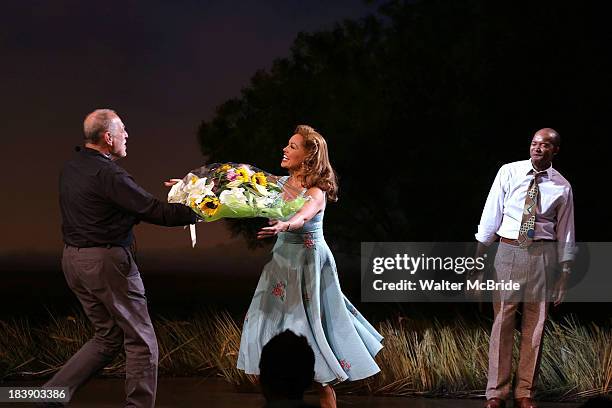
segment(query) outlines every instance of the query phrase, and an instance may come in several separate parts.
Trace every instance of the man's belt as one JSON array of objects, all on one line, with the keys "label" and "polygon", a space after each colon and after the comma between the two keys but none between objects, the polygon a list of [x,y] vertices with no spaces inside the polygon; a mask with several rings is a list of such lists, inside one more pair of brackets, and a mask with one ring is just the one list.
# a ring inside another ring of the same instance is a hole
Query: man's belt
[{"label": "man's belt", "polygon": [[[515,246],[520,246],[520,243],[515,239],[509,239],[504,237],[500,237],[500,242],[501,242]],[[533,242],[556,242],[556,240],[548,239],[534,239]]]}]

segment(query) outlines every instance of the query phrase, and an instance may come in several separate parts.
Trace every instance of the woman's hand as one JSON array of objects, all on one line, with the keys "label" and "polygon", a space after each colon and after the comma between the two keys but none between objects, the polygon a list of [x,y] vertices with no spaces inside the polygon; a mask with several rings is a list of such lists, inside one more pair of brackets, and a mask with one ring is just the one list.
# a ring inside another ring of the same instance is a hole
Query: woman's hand
[{"label": "woman's hand", "polygon": [[164,182],[164,184],[166,187],[170,187],[176,184],[182,180],[180,179],[169,179],[169,180]]},{"label": "woman's hand", "polygon": [[279,232],[287,231],[287,227],[290,226],[288,222],[281,221],[272,219],[269,222],[270,227],[264,227],[259,231],[257,235],[257,239],[263,239],[272,237],[278,235]]}]

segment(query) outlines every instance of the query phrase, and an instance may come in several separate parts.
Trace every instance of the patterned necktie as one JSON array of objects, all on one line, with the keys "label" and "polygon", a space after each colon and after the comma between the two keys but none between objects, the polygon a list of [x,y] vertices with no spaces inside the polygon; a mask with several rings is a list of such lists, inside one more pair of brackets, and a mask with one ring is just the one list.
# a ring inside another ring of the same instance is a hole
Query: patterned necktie
[{"label": "patterned necktie", "polygon": [[517,241],[521,247],[525,248],[532,244],[535,233],[535,222],[539,196],[538,177],[544,174],[546,172],[536,172],[533,177],[528,187],[519,234]]}]

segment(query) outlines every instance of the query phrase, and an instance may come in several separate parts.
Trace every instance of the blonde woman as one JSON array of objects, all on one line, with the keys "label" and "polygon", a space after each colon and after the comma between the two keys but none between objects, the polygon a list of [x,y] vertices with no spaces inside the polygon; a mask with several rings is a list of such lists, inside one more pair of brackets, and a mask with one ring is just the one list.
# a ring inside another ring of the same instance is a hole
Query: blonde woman
[{"label": "blonde woman", "polygon": [[[341,291],[334,258],[323,237],[323,220],[326,203],[337,201],[337,179],[329,159],[326,140],[310,126],[299,125],[283,150],[281,165],[290,175],[279,180],[281,184],[292,187],[286,190],[300,191],[311,199],[296,214],[287,219],[270,221],[270,226],[261,229],[258,234],[259,239],[277,236],[271,261],[265,265],[244,323],[237,366],[249,374],[259,375],[258,366],[262,348],[273,336],[288,329],[306,337],[315,354],[315,380],[318,384],[321,408],[336,408],[336,399],[332,384],[347,380],[352,381],[369,377],[380,371],[373,358],[381,348],[382,337],[366,319],[361,315]],[[287,373],[291,373],[291,361],[287,361]]]}]

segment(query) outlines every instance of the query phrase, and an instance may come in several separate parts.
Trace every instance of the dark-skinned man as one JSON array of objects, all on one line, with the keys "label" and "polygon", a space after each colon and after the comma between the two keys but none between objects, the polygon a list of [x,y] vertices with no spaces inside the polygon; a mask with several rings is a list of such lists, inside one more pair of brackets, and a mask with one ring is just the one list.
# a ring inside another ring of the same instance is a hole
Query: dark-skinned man
[{"label": "dark-skinned man", "polygon": [[574,254],[575,237],[574,228],[574,211],[571,185],[552,165],[553,158],[560,150],[560,136],[555,130],[546,127],[536,132],[532,139],[530,149],[530,159],[506,164],[498,171],[486,201],[476,236],[478,243],[477,256],[481,256],[493,241],[500,240],[494,263],[495,277],[498,282],[502,280],[518,282],[522,289],[510,293],[496,294],[493,303],[495,316],[490,339],[488,377],[485,408],[503,408],[511,390],[512,366],[512,352],[514,339],[515,317],[517,310],[522,311],[521,328],[520,355],[514,390],[515,408],[535,408],[536,404],[533,398],[538,373],[543,331],[548,309],[548,301],[551,297],[556,307],[563,300]]}]

